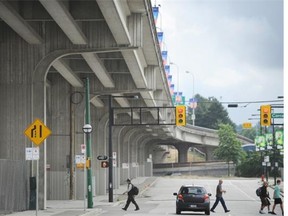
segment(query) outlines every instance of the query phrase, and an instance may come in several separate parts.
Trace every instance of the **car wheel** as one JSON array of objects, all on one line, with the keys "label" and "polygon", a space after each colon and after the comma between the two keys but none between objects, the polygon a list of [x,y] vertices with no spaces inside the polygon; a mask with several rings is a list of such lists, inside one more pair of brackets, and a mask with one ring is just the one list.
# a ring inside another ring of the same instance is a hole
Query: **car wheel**
[{"label": "car wheel", "polygon": [[210,209],[208,210],[206,210],[205,213],[206,215],[210,215]]},{"label": "car wheel", "polygon": [[181,212],[177,207],[176,210],[176,214],[181,214]]}]

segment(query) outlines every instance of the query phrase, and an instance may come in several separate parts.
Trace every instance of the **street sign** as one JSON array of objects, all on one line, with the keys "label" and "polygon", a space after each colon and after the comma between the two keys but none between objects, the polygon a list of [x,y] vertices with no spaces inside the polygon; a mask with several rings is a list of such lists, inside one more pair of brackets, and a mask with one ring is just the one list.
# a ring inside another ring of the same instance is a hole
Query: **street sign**
[{"label": "street sign", "polygon": [[129,169],[129,163],[122,163],[122,168],[125,169]]},{"label": "street sign", "polygon": [[179,105],[185,105],[185,96],[182,96],[178,95],[180,96],[172,95],[172,101],[175,106],[176,104]]},{"label": "street sign", "polygon": [[81,153],[84,154],[85,154],[86,150],[86,145],[85,144],[81,144]]},{"label": "street sign", "polygon": [[24,133],[32,142],[38,146],[51,134],[51,132],[50,130],[41,120],[37,119],[24,131]]},{"label": "street sign", "polygon": [[104,155],[101,155],[97,156],[97,159],[100,160],[107,160],[108,158],[108,157]]},{"label": "street sign", "polygon": [[284,118],[284,113],[272,113],[271,116],[273,118]]},{"label": "street sign", "polygon": [[250,122],[246,122],[242,124],[242,127],[245,128],[252,128],[252,124]]},{"label": "street sign", "polygon": [[84,155],[75,155],[75,160],[76,168],[77,168],[83,169],[84,167],[85,162],[86,164],[86,160]]},{"label": "street sign", "polygon": [[192,98],[190,99],[189,100],[189,104],[190,108],[195,109],[197,108],[197,101],[198,103],[197,98]]},{"label": "street sign", "polygon": [[117,162],[114,158],[112,162],[113,163],[113,167],[117,167]]},{"label": "street sign", "polygon": [[39,147],[35,147],[33,148],[27,147],[25,150],[25,154],[26,160],[39,160],[40,156]]}]

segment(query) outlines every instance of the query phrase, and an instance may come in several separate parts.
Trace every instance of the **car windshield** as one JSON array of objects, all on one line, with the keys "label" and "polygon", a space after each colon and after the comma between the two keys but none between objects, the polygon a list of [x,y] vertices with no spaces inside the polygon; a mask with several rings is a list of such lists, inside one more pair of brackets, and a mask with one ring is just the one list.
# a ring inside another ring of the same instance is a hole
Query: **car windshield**
[{"label": "car windshield", "polygon": [[206,191],[205,192],[204,188],[198,187],[183,187],[181,193],[184,194],[204,194]]}]

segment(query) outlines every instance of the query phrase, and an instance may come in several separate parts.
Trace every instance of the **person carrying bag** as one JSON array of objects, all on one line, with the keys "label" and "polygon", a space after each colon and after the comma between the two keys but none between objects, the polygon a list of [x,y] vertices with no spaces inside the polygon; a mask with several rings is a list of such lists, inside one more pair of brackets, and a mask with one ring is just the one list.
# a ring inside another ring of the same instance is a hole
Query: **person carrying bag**
[{"label": "person carrying bag", "polygon": [[135,196],[138,195],[139,191],[137,187],[132,184],[130,179],[126,179],[128,180],[126,181],[128,185],[127,186],[127,190],[122,194],[124,194],[128,193],[126,194],[128,195],[125,207],[123,208],[122,209],[126,211],[128,208],[131,202],[135,205],[136,208],[135,211],[141,210],[140,209],[138,205],[135,200]]}]

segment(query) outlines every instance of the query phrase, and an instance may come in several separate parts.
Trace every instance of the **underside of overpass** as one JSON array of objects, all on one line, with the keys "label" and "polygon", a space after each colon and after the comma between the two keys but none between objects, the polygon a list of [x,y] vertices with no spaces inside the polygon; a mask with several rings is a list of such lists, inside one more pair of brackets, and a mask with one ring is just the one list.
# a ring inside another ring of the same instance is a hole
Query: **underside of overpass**
[{"label": "underside of overpass", "polygon": [[[107,193],[108,183],[108,171],[100,166],[97,156],[108,154],[109,101],[107,95],[112,95],[112,107],[169,107],[173,106],[169,88],[165,74],[150,0],[83,0],[1,0],[0,6],[0,101],[6,106],[0,106],[0,168],[9,178],[0,177],[1,196],[8,197],[12,200],[0,208],[15,211],[29,209],[29,178],[36,175],[36,163],[25,159],[25,148],[35,146],[22,132],[38,118],[53,132],[40,146],[39,175],[39,208],[46,208],[46,199],[83,199],[83,171],[75,168],[75,155],[81,155],[81,144],[85,143],[82,128],[85,123],[85,82],[89,77],[92,135],[92,170],[94,182],[93,189],[95,195]],[[149,146],[163,142],[174,143],[176,147],[186,143],[216,147],[219,143],[215,132],[196,127],[177,127],[173,125],[151,126],[112,126],[112,137],[114,188],[118,187],[128,177],[151,175],[153,161],[150,157]],[[167,108],[158,113],[149,109],[141,117],[146,122],[152,122],[160,116],[160,122],[175,123],[174,109]],[[114,113],[114,119],[123,123],[130,121],[132,114],[128,112]],[[139,112],[134,112],[132,118],[139,119]],[[127,98],[132,95],[138,95],[138,100]],[[14,170],[9,169],[10,164],[15,164]],[[13,187],[5,185],[9,181]],[[180,156],[182,162],[186,157]],[[183,149],[181,155],[187,150]]]}]

